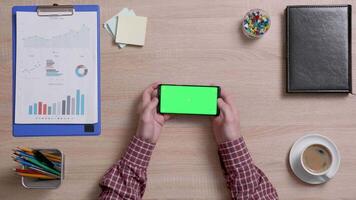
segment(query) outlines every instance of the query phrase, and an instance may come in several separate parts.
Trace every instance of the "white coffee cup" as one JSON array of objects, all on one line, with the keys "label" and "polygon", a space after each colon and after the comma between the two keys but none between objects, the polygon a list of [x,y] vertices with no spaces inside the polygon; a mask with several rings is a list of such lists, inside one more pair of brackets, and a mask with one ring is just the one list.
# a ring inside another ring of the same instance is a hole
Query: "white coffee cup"
[{"label": "white coffee cup", "polygon": [[331,151],[328,147],[323,144],[317,143],[313,143],[304,148],[300,156],[300,162],[302,167],[305,172],[311,175],[317,176],[321,176],[325,175],[329,172],[331,167],[334,160]]}]

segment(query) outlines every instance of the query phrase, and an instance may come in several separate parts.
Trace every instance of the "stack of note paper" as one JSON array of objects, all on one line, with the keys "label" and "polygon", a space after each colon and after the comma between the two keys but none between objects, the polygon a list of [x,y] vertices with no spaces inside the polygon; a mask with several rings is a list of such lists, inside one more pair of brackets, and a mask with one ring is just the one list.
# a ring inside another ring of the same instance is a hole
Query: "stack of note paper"
[{"label": "stack of note paper", "polygon": [[116,15],[104,23],[104,27],[107,31],[112,37],[115,42],[120,48],[124,48],[127,44],[132,45],[143,46],[145,42],[146,29],[147,21],[147,17],[136,16],[135,12],[132,9],[124,8]]}]

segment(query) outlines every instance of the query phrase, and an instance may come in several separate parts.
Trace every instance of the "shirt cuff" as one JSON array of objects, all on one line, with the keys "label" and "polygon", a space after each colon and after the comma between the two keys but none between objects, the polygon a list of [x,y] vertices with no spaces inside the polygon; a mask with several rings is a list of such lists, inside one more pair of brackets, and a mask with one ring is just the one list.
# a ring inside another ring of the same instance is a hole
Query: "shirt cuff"
[{"label": "shirt cuff", "polygon": [[143,140],[135,136],[134,136],[129,145],[125,153],[121,159],[127,163],[140,168],[147,168],[154,148],[155,144],[150,143]]},{"label": "shirt cuff", "polygon": [[235,140],[225,142],[218,145],[218,150],[221,161],[223,164],[225,168],[228,173],[234,172],[237,170],[236,169],[244,167],[244,166],[252,164],[252,159],[249,153],[246,145],[242,136],[239,138]]}]

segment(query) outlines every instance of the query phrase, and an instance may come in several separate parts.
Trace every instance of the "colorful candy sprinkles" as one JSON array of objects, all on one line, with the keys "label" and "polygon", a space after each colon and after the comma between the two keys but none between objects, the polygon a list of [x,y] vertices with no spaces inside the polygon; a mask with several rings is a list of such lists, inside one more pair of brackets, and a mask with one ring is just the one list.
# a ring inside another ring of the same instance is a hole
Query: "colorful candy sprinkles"
[{"label": "colorful candy sprinkles", "polygon": [[244,17],[242,24],[242,28],[243,32],[247,37],[252,38],[259,38],[263,36],[269,29],[271,25],[271,21],[269,16],[266,11],[259,9],[253,9],[246,13]]}]

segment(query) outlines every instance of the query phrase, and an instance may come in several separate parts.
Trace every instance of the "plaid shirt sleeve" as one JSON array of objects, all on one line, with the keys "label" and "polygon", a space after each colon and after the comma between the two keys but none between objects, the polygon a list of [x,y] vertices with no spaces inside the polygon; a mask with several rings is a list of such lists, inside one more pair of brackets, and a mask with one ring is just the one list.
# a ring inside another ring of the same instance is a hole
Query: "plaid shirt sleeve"
[{"label": "plaid shirt sleeve", "polygon": [[219,145],[218,148],[220,158],[222,167],[227,181],[228,188],[230,189],[233,200],[278,200],[278,195],[275,189],[263,172],[257,167],[253,164],[252,159],[249,153],[245,143],[242,137],[238,138],[240,139],[225,142]]},{"label": "plaid shirt sleeve", "polygon": [[152,152],[156,144],[149,143],[144,141],[140,139],[135,136],[131,141],[125,153],[122,158],[109,169],[105,174],[100,182],[100,187],[103,188],[98,200],[118,200],[125,199],[138,200],[142,198],[146,186],[147,178],[146,172]]}]

